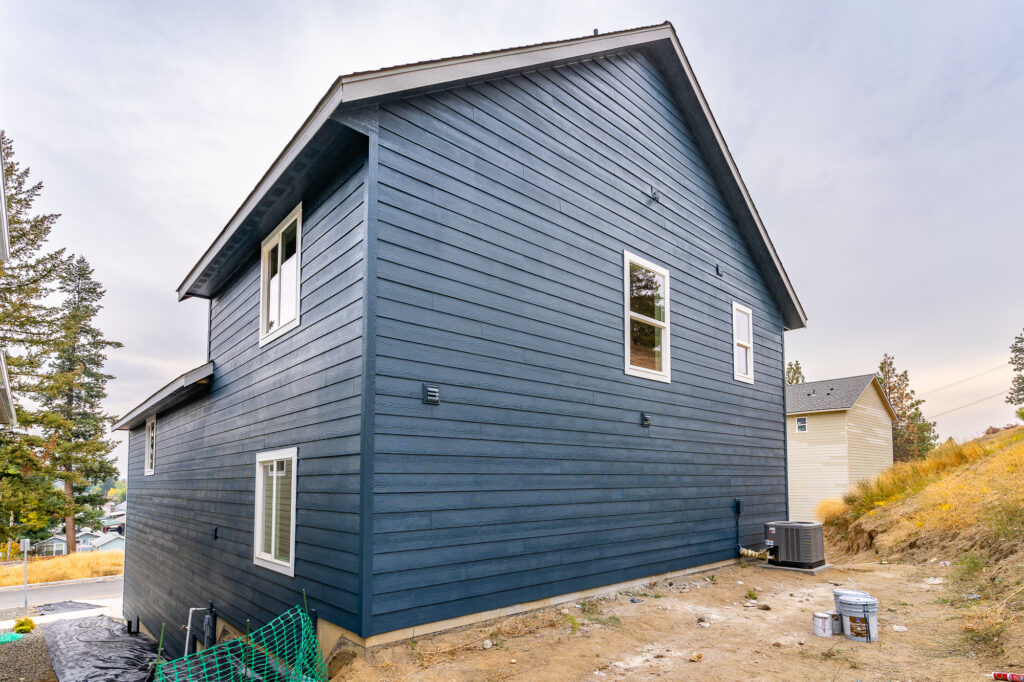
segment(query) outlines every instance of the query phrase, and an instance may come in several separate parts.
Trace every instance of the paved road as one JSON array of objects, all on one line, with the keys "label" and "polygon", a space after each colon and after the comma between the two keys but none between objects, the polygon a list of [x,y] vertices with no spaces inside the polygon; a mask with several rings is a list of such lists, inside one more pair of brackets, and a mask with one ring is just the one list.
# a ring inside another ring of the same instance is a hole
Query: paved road
[{"label": "paved road", "polygon": [[[37,586],[29,585],[28,592],[29,605],[37,605],[70,600],[85,602],[96,599],[117,599],[121,597],[123,590],[123,576],[116,576],[96,582],[88,582],[59,585]],[[23,604],[23,589],[0,591],[0,610],[12,607],[17,607]]]}]

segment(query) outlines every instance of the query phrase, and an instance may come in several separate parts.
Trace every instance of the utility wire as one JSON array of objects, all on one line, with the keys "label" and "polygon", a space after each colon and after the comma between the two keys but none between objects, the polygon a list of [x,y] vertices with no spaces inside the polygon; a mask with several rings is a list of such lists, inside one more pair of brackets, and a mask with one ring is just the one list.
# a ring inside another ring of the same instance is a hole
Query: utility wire
[{"label": "utility wire", "polygon": [[986,401],[996,397],[1000,397],[1005,395],[1006,391],[1002,391],[986,397],[945,411],[931,416],[932,420],[939,417]]},{"label": "utility wire", "polygon": [[927,391],[920,394],[922,396],[931,394],[959,384],[964,383],[971,380],[991,373],[1009,366],[1009,363],[1005,363],[998,366],[980,373],[968,377]]}]

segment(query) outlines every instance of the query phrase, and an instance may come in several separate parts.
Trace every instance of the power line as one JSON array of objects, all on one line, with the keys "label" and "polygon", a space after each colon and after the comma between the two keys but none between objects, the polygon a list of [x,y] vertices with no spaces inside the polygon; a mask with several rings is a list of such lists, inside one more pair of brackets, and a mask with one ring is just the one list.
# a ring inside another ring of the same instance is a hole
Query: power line
[{"label": "power line", "polygon": [[935,415],[931,415],[931,420],[945,415],[986,401],[996,397],[1000,397],[1005,395],[1006,391],[1000,391],[1000,392],[972,402],[945,411]]},{"label": "power line", "polygon": [[929,390],[920,394],[922,396],[937,392],[945,389],[971,380],[991,373],[1009,366],[1009,363],[1005,363],[998,366],[975,375]]}]

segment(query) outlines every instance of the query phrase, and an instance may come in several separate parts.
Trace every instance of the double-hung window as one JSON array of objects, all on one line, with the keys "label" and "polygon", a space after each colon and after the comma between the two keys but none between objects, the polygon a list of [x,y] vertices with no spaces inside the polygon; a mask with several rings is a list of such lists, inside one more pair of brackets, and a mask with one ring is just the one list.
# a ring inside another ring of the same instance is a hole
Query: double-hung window
[{"label": "double-hung window", "polygon": [[297,326],[299,322],[301,232],[302,214],[300,203],[263,242],[261,253],[261,291],[260,344],[265,343]]},{"label": "double-hung window", "polygon": [[733,302],[733,344],[734,366],[734,379],[754,384],[753,331],[753,315],[751,309],[735,302]]},{"label": "double-hung window", "polygon": [[796,417],[796,431],[802,433],[807,432],[808,428],[808,417]]},{"label": "double-hung window", "polygon": [[146,420],[145,431],[145,448],[144,475],[153,475],[155,470],[156,429],[156,416],[152,415]]},{"label": "double-hung window", "polygon": [[256,471],[255,504],[254,563],[290,576],[294,575],[296,481],[296,448],[261,453],[257,457]]},{"label": "double-hung window", "polygon": [[671,381],[670,344],[670,309],[669,302],[670,276],[667,270],[638,256],[624,251],[624,278],[625,374],[666,382]]}]

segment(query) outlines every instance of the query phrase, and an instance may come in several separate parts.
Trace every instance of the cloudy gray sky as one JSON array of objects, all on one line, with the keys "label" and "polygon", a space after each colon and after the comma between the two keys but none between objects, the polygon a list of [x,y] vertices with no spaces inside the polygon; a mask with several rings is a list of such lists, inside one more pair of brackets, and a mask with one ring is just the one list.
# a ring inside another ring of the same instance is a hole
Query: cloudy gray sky
[{"label": "cloudy gray sky", "polygon": [[756,203],[810,317],[809,328],[787,334],[787,357],[801,361],[810,380],[874,371],[883,352],[895,353],[945,436],[967,437],[1013,417],[1000,395],[1009,385],[1008,344],[1024,325],[1021,272],[1024,239],[1015,199],[1024,185],[1024,4],[1008,2],[566,2],[173,2],[0,2],[0,125],[14,138],[17,154],[47,186],[40,208],[63,213],[53,241],[89,258],[109,292],[101,326],[126,346],[111,355],[110,412],[121,414],[168,380],[205,360],[206,302],[175,302],[175,288],[338,74],[672,20]]}]

